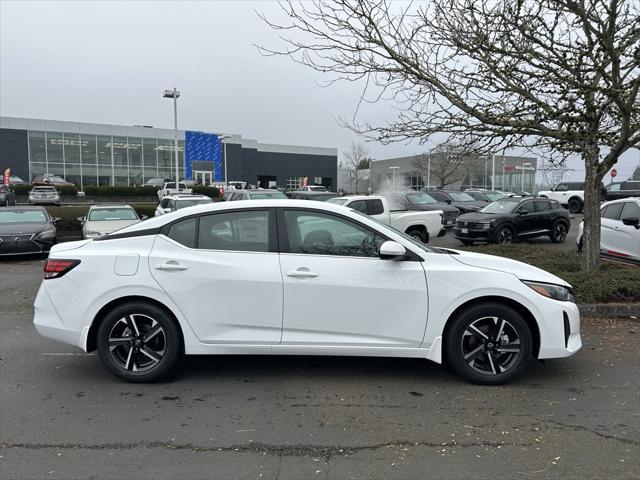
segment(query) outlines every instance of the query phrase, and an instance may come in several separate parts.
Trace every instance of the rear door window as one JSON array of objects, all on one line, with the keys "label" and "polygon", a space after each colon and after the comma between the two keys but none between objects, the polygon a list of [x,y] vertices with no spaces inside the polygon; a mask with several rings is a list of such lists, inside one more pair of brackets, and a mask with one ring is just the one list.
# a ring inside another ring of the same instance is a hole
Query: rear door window
[{"label": "rear door window", "polygon": [[367,205],[365,200],[357,200],[350,203],[349,203],[348,207],[358,211],[366,214],[368,213],[367,209]]},{"label": "rear door window", "polygon": [[269,252],[269,210],[252,210],[250,211],[237,211],[206,215],[200,217],[197,249],[203,249],[260,252]]},{"label": "rear door window", "polygon": [[634,202],[625,202],[620,217],[621,219],[628,218],[640,218],[640,205]]},{"label": "rear door window", "polygon": [[371,215],[379,215],[383,213],[384,213],[384,207],[382,201],[379,199],[374,199],[370,200],[367,200],[368,214]]},{"label": "rear door window", "polygon": [[606,207],[602,212],[602,218],[605,218],[615,220],[619,220],[621,212],[623,207],[623,203],[616,203],[618,204],[613,204]]}]

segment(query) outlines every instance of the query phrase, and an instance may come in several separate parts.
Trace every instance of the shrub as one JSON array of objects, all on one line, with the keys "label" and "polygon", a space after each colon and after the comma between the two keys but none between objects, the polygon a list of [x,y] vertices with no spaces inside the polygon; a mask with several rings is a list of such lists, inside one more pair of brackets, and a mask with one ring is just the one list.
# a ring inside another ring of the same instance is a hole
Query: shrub
[{"label": "shrub", "polygon": [[215,186],[212,187],[203,185],[193,185],[191,188],[194,194],[199,194],[203,195],[208,196],[214,199],[218,199],[221,193],[219,188]]},{"label": "shrub", "polygon": [[112,196],[147,197],[149,196],[156,197],[157,187],[153,186],[130,187],[126,186],[96,186],[90,185],[84,187],[84,192],[86,196]]}]

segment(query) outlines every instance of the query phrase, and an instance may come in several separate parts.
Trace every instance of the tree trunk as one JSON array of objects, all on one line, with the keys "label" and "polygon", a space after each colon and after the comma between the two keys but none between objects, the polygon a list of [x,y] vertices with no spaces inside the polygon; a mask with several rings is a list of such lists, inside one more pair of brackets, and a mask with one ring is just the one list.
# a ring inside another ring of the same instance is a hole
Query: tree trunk
[{"label": "tree trunk", "polygon": [[584,191],[584,220],[582,260],[582,267],[583,271],[593,271],[598,269],[600,265],[600,245],[601,221],[600,212],[601,178],[597,171],[598,161],[598,154],[597,145],[585,150],[583,157],[586,169]]}]

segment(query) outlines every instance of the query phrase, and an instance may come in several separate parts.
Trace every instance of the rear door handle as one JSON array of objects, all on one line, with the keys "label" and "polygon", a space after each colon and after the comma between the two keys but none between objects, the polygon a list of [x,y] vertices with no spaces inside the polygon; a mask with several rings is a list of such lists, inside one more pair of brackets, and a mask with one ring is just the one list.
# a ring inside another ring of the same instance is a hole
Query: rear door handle
[{"label": "rear door handle", "polygon": [[293,271],[289,271],[287,272],[287,276],[297,278],[314,278],[319,276],[318,274],[311,271],[307,269],[300,269]]},{"label": "rear door handle", "polygon": [[189,268],[187,267],[182,265],[175,261],[168,261],[168,262],[161,264],[157,264],[154,268],[158,270],[169,271],[181,271],[186,270]]}]

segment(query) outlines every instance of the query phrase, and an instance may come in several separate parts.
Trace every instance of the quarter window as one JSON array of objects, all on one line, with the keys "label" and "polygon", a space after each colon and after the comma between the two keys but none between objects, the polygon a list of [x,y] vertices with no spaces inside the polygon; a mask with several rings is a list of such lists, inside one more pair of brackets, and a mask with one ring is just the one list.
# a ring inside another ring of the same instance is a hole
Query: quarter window
[{"label": "quarter window", "polygon": [[265,210],[258,210],[254,211],[238,211],[200,216],[198,243],[198,249],[242,251],[269,252],[269,212]]},{"label": "quarter window", "polygon": [[285,210],[284,215],[288,234],[289,248],[290,253],[366,257],[378,257],[380,245],[385,241],[383,237],[350,220],[318,212]]},{"label": "quarter window", "polygon": [[196,218],[190,218],[175,223],[170,227],[168,237],[185,246],[191,248],[195,248],[196,226]]}]

